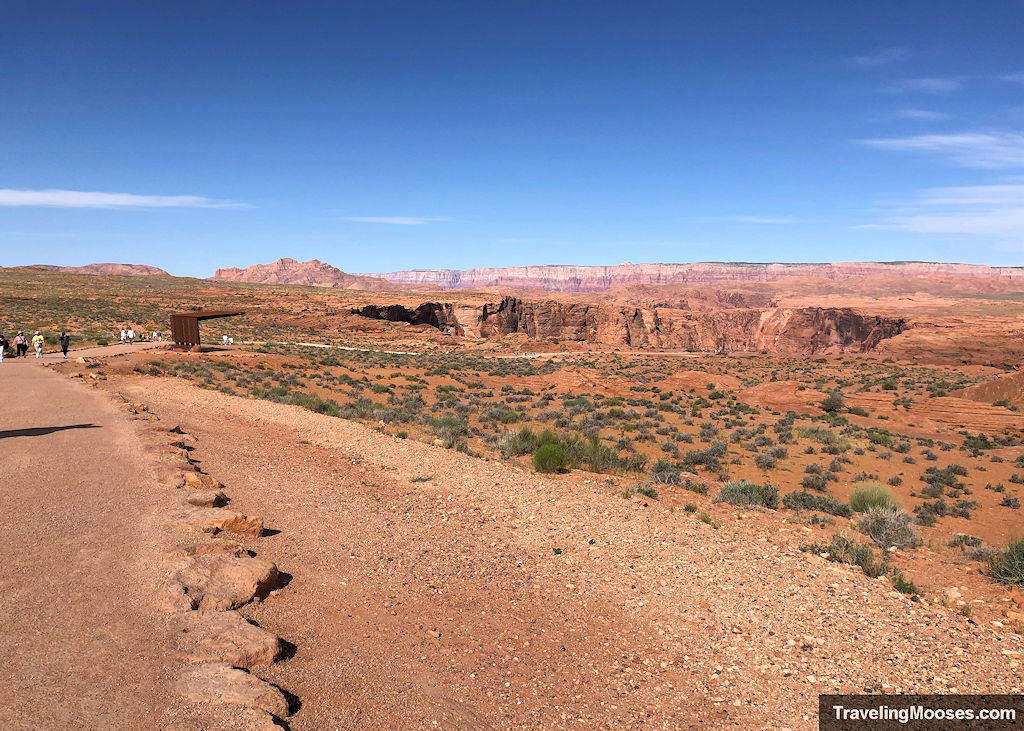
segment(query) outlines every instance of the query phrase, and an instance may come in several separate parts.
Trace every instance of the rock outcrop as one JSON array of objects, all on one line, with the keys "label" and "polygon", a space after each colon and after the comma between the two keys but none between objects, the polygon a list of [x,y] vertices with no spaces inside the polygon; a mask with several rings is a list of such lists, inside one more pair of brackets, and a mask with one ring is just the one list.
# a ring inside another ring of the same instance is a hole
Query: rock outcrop
[{"label": "rock outcrop", "polygon": [[289,258],[283,258],[271,263],[255,265],[244,268],[226,268],[218,269],[211,279],[218,281],[229,281],[274,284],[286,284],[361,290],[377,290],[394,289],[389,283],[374,277],[348,274],[324,262],[317,260],[302,262]]},{"label": "rock outcrop", "polygon": [[167,271],[153,266],[133,264],[111,263],[95,263],[82,266],[30,265],[29,268],[65,273],[113,276],[171,276]]},{"label": "rock outcrop", "polygon": [[676,264],[634,264],[626,262],[615,266],[579,266],[555,265],[457,270],[441,269],[413,270],[361,275],[382,279],[397,287],[412,286],[445,289],[471,289],[494,287],[520,290],[541,289],[558,292],[578,292],[601,291],[630,284],[649,285],[695,285],[729,281],[750,282],[770,282],[799,277],[812,277],[835,281],[855,277],[965,276],[1017,280],[1024,280],[1024,268],[945,263],[913,262],[774,263],[706,262]]},{"label": "rock outcrop", "polygon": [[677,349],[695,351],[730,351],[757,350],[798,353],[865,352],[874,349],[881,341],[898,335],[908,326],[905,320],[861,313],[849,308],[790,308],[770,307],[701,311],[668,307],[640,307],[611,303],[599,304],[545,300],[534,301],[509,296],[478,307],[429,302],[412,309],[401,305],[369,305],[351,311],[356,315],[377,319],[432,326],[455,335],[486,339],[521,334],[535,340],[563,340],[646,349]]},{"label": "rock outcrop", "polygon": [[352,313],[366,318],[407,323],[414,325],[428,325],[443,331],[458,335],[464,335],[465,331],[455,314],[455,307],[450,303],[426,302],[414,308],[396,304],[388,305],[367,305],[361,308],[351,309]]}]

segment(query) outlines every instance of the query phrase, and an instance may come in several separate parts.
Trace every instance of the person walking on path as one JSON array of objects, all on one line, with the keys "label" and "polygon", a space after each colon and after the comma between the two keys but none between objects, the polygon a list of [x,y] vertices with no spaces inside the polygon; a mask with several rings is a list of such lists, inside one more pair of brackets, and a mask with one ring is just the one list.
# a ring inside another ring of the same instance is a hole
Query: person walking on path
[{"label": "person walking on path", "polygon": [[32,343],[34,348],[36,358],[42,358],[42,347],[44,342],[44,338],[39,331],[36,331],[32,339]]},{"label": "person walking on path", "polygon": [[127,337],[127,333],[125,329],[123,327],[120,332],[120,340],[122,344],[124,343]]},{"label": "person walking on path", "polygon": [[67,332],[62,332],[60,336],[59,341],[60,347],[63,354],[64,359],[66,360],[70,342],[70,337],[65,333]]},{"label": "person walking on path", "polygon": [[16,351],[16,357],[27,357],[28,344],[23,332],[19,331],[19,332],[15,339]]},{"label": "person walking on path", "polygon": [[5,337],[0,333],[0,363],[4,362],[3,361],[6,349],[9,347],[9,343]]},{"label": "person walking on path", "polygon": [[135,333],[133,328],[129,328],[127,332],[127,335],[129,344],[133,344],[135,337]]}]

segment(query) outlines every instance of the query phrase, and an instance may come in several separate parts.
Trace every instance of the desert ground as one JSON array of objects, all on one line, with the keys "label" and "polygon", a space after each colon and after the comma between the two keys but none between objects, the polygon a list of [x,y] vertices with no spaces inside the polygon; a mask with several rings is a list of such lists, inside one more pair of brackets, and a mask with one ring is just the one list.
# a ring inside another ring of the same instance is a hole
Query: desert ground
[{"label": "desert ground", "polygon": [[[1023,294],[1017,282],[956,278],[811,280],[616,289],[601,293],[384,291],[0,269],[1,332],[69,330],[75,349],[66,362],[49,343],[45,359],[7,359],[0,367],[0,455],[22,478],[2,496],[14,530],[5,546],[5,625],[2,671],[11,696],[0,717],[5,727],[346,728],[815,728],[818,693],[1020,693],[1024,602],[1011,559],[1021,531],[1024,470]],[[245,316],[203,324],[210,347],[229,334],[235,345],[184,353],[157,342],[110,346],[122,324],[167,336],[167,313],[194,308],[245,310]]]}]

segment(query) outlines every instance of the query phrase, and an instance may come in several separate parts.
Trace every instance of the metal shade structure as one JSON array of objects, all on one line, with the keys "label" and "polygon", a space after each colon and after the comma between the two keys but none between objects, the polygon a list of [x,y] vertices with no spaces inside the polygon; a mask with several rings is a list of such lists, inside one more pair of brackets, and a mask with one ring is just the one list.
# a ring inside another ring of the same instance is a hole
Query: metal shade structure
[{"label": "metal shade structure", "polygon": [[200,346],[199,321],[227,317],[245,315],[243,311],[194,311],[192,312],[177,313],[171,315],[171,328],[172,338],[175,344],[185,346]]}]

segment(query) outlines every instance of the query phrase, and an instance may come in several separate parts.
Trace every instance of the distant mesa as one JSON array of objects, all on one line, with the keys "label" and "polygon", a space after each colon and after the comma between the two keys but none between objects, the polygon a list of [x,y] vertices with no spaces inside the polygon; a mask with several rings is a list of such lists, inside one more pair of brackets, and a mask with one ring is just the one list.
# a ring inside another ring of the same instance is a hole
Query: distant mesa
[{"label": "distant mesa", "polygon": [[1024,267],[994,267],[953,263],[907,262],[781,263],[707,262],[676,264],[636,264],[625,262],[616,266],[588,266],[554,265],[456,270],[444,269],[423,269],[360,275],[385,280],[395,286],[443,289],[476,289],[494,287],[519,290],[540,289],[557,292],[597,292],[628,285],[697,285],[721,282],[770,282],[799,277],[818,278],[833,281],[856,277],[913,278],[918,277],[967,276],[1000,279],[1024,280]]},{"label": "distant mesa", "polygon": [[82,266],[30,265],[26,268],[31,268],[64,273],[112,276],[171,276],[166,270],[147,265],[112,263],[94,263]]},{"label": "distant mesa", "polygon": [[392,288],[389,283],[379,278],[363,275],[352,275],[317,259],[304,262],[289,258],[283,258],[269,264],[259,264],[243,268],[226,268],[218,269],[211,279],[217,281],[227,281],[272,284],[284,284],[362,290],[386,290]]},{"label": "distant mesa", "polygon": [[766,283],[795,278],[813,278],[831,281],[866,277],[895,279],[959,277],[1000,280],[1024,280],[1024,268],[932,262],[753,263],[737,262],[656,263],[638,264],[627,262],[612,266],[543,265],[521,267],[454,269],[417,269],[378,273],[350,274],[319,260],[303,262],[285,257],[269,264],[217,270],[212,280],[313,286],[365,290],[452,290],[498,288],[506,290],[542,290],[567,293],[599,292],[625,286],[702,285],[724,282],[745,282]]}]

